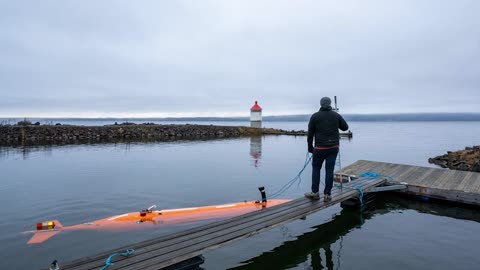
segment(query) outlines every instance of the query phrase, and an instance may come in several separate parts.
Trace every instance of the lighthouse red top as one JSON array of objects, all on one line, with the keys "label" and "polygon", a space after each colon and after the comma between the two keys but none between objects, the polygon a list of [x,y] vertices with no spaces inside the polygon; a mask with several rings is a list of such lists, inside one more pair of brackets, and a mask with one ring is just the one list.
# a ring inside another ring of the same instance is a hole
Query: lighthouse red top
[{"label": "lighthouse red top", "polygon": [[259,106],[257,101],[256,100],[254,106],[251,107],[251,111],[262,111],[262,108]]}]

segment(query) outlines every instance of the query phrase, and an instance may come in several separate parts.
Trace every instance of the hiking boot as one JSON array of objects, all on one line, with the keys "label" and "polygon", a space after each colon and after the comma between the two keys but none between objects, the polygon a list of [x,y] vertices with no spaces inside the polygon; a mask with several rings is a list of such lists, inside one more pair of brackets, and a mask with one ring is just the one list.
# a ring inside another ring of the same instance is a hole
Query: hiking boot
[{"label": "hiking boot", "polygon": [[305,192],[305,197],[313,200],[319,200],[320,198],[319,194],[317,191],[316,193],[312,192],[307,192],[306,194]]},{"label": "hiking boot", "polygon": [[331,195],[327,194],[324,195],[324,200],[322,201],[326,202],[330,202],[332,199]]}]

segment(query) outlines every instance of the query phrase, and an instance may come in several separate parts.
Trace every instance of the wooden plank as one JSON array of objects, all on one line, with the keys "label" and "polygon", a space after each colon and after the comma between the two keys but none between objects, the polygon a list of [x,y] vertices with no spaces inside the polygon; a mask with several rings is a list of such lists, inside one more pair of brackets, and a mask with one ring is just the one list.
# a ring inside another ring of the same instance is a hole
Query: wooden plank
[{"label": "wooden plank", "polygon": [[396,170],[399,166],[398,164],[393,164],[374,162],[369,162],[371,167],[370,171],[376,172],[383,175],[387,172],[391,172]]},{"label": "wooden plank", "polygon": [[[344,172],[344,174],[350,175],[354,175],[358,177],[360,176],[358,175],[364,172],[371,171],[372,171],[372,169],[375,165],[370,162],[362,160],[360,160],[348,166],[340,171]],[[350,169],[349,169],[346,168],[352,168]],[[345,171],[345,169],[347,169],[347,170]],[[352,170],[351,171],[351,172],[348,171]]]},{"label": "wooden plank", "polygon": [[[148,266],[144,261],[140,266],[129,265],[127,269],[135,270],[140,269],[158,269],[189,258],[189,257],[201,254],[204,250],[213,245],[217,247],[223,243],[229,242],[232,240],[247,237],[260,230],[283,224],[293,219],[297,219],[304,216],[320,210],[358,194],[358,191],[351,189],[350,190],[342,193],[338,196],[336,200],[326,204],[321,201],[316,201],[310,202],[310,204],[289,212],[278,215],[274,217],[272,216],[252,222],[246,224],[242,224],[233,231],[229,231],[226,235],[224,231],[218,235],[204,242],[194,244],[183,248],[173,253],[168,253],[148,260]],[[379,181],[375,181],[364,186],[375,186],[376,183],[382,183]]]},{"label": "wooden plank", "polygon": [[[297,199],[287,203],[227,220],[215,222],[196,228],[149,240],[123,248],[135,248],[137,252],[128,258],[120,257],[114,259],[116,269],[158,269],[199,255],[205,251],[260,232],[320,210],[345,199],[359,195],[358,191],[346,188],[342,190],[335,189],[332,193],[335,197],[331,203],[325,204],[320,201],[311,201],[304,198]],[[409,183],[407,193],[419,194],[442,199],[480,205],[480,173],[474,173],[390,163],[360,160],[342,169],[338,173],[358,175],[367,171],[375,171],[382,175],[392,176],[395,181]],[[75,261],[62,269],[72,269],[85,270],[96,269],[103,266],[106,258],[118,249]],[[378,179],[371,179],[343,185],[345,187],[360,184],[365,188],[379,184]],[[465,192],[471,190],[475,192]]]},{"label": "wooden plank", "polygon": [[371,170],[385,176],[394,177],[396,176],[397,172],[401,171],[401,165],[399,164],[388,163],[380,162],[370,162],[372,167],[372,169]]},{"label": "wooden plank", "polygon": [[435,170],[430,173],[430,174],[425,176],[425,179],[427,180],[421,181],[421,186],[428,187],[438,187],[440,184],[442,180],[443,175],[445,174],[445,170],[439,169],[435,169]]},{"label": "wooden plank", "polygon": [[[389,172],[385,171],[381,171],[383,175],[389,175],[393,177],[395,181],[402,182],[406,182],[410,184],[417,184],[422,186],[426,186],[427,182],[438,182],[438,179],[443,179],[444,174],[447,170],[425,167],[421,167],[408,165],[396,164],[396,168]],[[383,166],[385,163],[378,162]],[[431,173],[434,175],[427,175]]]},{"label": "wooden plank", "polygon": [[[288,213],[292,213],[291,212],[290,210],[287,214],[288,216]],[[308,205],[305,207],[310,207]],[[279,218],[282,218],[280,215]],[[242,226],[244,226],[243,224]],[[304,214],[305,214],[305,213],[304,212]],[[263,222],[263,221],[262,220],[262,222]]]},{"label": "wooden plank", "polygon": [[358,176],[362,173],[370,171],[376,172],[384,176],[392,176],[392,171],[401,171],[401,165],[399,164],[388,163],[368,161],[364,160],[359,160],[337,172],[338,173],[348,175],[353,175]]},{"label": "wooden plank", "polygon": [[474,192],[475,192],[480,194],[480,180],[478,180],[474,185],[473,184],[471,189],[473,193]]},{"label": "wooden plank", "polygon": [[370,162],[366,161],[370,164],[370,168],[369,171],[377,172],[378,173],[382,175],[386,175],[385,172],[389,172],[389,173],[395,170],[398,166],[398,164],[396,164],[380,163]]},{"label": "wooden plank", "polygon": [[[159,245],[158,243],[154,243],[151,245],[157,245],[158,249],[163,246],[174,245],[186,241],[195,236],[194,234],[190,234],[182,238],[176,237],[171,241],[165,241],[165,239],[160,239]],[[219,229],[224,229],[230,227],[234,225],[226,223],[227,224],[221,224],[223,228],[213,228],[206,230],[202,230],[197,232],[197,236],[201,236],[210,233]],[[93,268],[98,267],[104,264],[105,257],[102,257],[96,264],[91,267],[87,265],[83,265],[81,269],[89,269]],[[137,250],[136,254],[138,255],[142,253],[146,250],[139,247],[133,247],[129,247]],[[290,211],[291,207],[296,207],[299,205],[292,205],[290,208],[284,208],[286,209],[281,208],[280,210],[285,211]],[[303,199],[297,200],[305,204],[310,202],[302,198]],[[254,212],[257,214],[256,216],[263,214],[263,213]],[[265,212],[272,208],[267,208]],[[245,221],[245,218],[240,220]],[[284,205],[286,204],[281,204]]]},{"label": "wooden plank", "polygon": [[404,176],[405,180],[401,182],[415,183],[422,182],[420,181],[425,178],[422,177],[427,174],[429,171],[429,169],[427,168],[421,168],[414,170]]},{"label": "wooden plank", "polygon": [[[135,244],[128,245],[114,250],[103,252],[92,257],[85,257],[71,262],[66,265],[62,266],[62,269],[68,269],[73,268],[79,265],[83,265],[85,261],[90,262],[96,260],[103,262],[100,264],[104,264],[105,258],[119,250],[124,250],[128,248],[133,248],[137,250],[137,254],[143,248],[155,244],[159,242],[163,243],[167,243],[172,240],[177,241],[182,241],[186,235],[187,236],[194,234],[206,234],[214,228],[219,225],[227,226],[231,223],[237,222],[239,220],[244,220],[250,218],[256,214],[259,214],[256,212],[252,212],[243,215],[226,220],[219,221],[210,223],[196,228],[190,229],[175,233],[163,236]],[[269,208],[263,209],[259,211],[270,210],[274,213],[279,211],[283,211],[283,207],[284,208],[290,209],[290,207],[294,207],[300,204],[304,204],[305,202],[302,198],[289,202]]]},{"label": "wooden plank", "polygon": [[[409,179],[405,179],[404,178],[405,182],[407,182],[411,185],[427,186],[425,185],[429,182],[431,178],[430,178],[435,172],[435,170],[431,170],[429,167],[429,169],[423,170],[423,176],[422,178],[418,177],[413,177]],[[416,169],[415,167],[412,168]]]},{"label": "wooden plank", "polygon": [[476,187],[476,192],[480,193],[480,177],[478,177],[476,182],[474,182],[476,183],[472,185],[472,188],[475,189]]},{"label": "wooden plank", "polygon": [[[303,210],[303,214],[307,209],[307,215],[311,211],[317,211],[324,208],[317,209],[309,209],[313,203],[309,200],[302,198],[288,203],[247,214],[241,216],[227,221],[217,222],[213,225],[203,226],[203,229],[187,230],[188,232],[178,233],[171,236],[161,237],[153,241],[151,240],[142,242],[134,247],[137,247],[134,255],[127,258],[123,257],[117,257],[120,259],[114,260],[116,270],[123,265],[129,269],[135,269],[131,264],[140,264],[139,269],[143,269],[145,260],[149,261],[153,258],[157,258],[152,267],[160,268],[157,264],[159,259],[154,255],[162,251],[167,252],[168,256],[164,254],[171,264],[174,263],[172,258],[167,256],[179,257],[179,252],[183,254],[185,249],[193,245],[200,245],[201,249],[209,248],[215,241],[228,242],[233,233],[234,238],[238,238],[238,234],[243,237],[263,228],[270,227],[290,216],[289,213],[301,213],[297,211]],[[95,256],[75,261],[71,264],[64,265],[61,269],[95,269],[104,265],[106,257],[115,251],[101,253],[101,256]],[[345,196],[354,196],[359,192],[355,190],[341,191],[336,190],[333,194],[337,194],[337,199],[341,199]],[[385,180],[376,179],[360,183],[366,187],[373,186]],[[270,220],[275,220],[274,224],[267,223],[268,225],[263,224]],[[326,207],[333,204],[333,200],[332,202],[321,207]],[[192,244],[192,241],[197,241],[197,244]]]},{"label": "wooden plank", "polygon": [[468,188],[468,191],[471,192],[475,192],[480,194],[480,173],[473,173],[471,174],[475,174],[476,178],[472,177],[472,179],[470,183],[470,188]]},{"label": "wooden plank", "polygon": [[417,170],[414,174],[410,176],[410,184],[414,184],[421,185],[419,184],[425,185],[426,183],[430,181],[431,180],[427,177],[435,170],[431,168],[421,168],[423,169]]},{"label": "wooden plank", "polygon": [[354,167],[346,166],[344,170],[354,174],[361,172],[355,170],[360,164],[372,168],[376,165],[377,172],[383,175],[388,175],[393,176],[395,181],[403,182],[407,182],[409,185],[406,192],[421,195],[452,201],[472,204],[477,205],[480,200],[480,173],[469,172],[449,170],[445,169],[396,164],[397,166],[390,166],[389,163],[369,161],[361,161]]},{"label": "wooden plank", "polygon": [[476,175],[474,173],[470,172],[468,172],[462,181],[459,183],[458,188],[460,190],[465,191],[463,192],[468,192],[468,188],[474,183],[474,179],[476,179]]},{"label": "wooden plank", "polygon": [[449,181],[442,186],[443,189],[454,190],[460,190],[459,187],[462,181],[468,176],[466,172],[462,171],[455,171],[454,173],[453,171],[452,177]]},{"label": "wooden plank", "polygon": [[445,170],[439,181],[437,181],[435,186],[432,186],[432,188],[444,189],[448,189],[446,188],[445,188],[452,180],[455,177],[456,173],[455,171],[447,170]]},{"label": "wooden plank", "polygon": [[[347,167],[340,170],[338,171],[346,175],[357,175],[358,173],[359,172],[363,170],[362,166],[366,165],[361,161],[357,161],[353,163],[347,166]],[[345,169],[348,168],[350,169]]]},{"label": "wooden plank", "polygon": [[390,165],[384,166],[383,176],[384,175],[385,175],[389,176],[393,178],[394,178],[396,174],[397,176],[402,169],[402,166],[398,164],[392,164]]},{"label": "wooden plank", "polygon": [[[229,219],[227,221],[223,220],[214,222],[198,227],[167,235],[161,236],[153,239],[140,242],[134,245],[128,245],[115,250],[120,250],[133,247],[137,248],[141,248],[144,246],[148,246],[158,241],[167,241],[173,239],[177,239],[182,236],[188,235],[197,232],[203,232],[206,230],[219,224],[226,224],[230,222],[234,222],[239,219],[248,218],[257,214],[257,212],[255,211],[240,216]],[[259,210],[261,211],[268,210],[272,210],[278,211],[285,207],[289,207],[293,206],[298,203],[303,203],[303,200],[298,199],[279,205]],[[72,267],[76,264],[82,264],[82,260],[92,260],[92,257],[86,257],[70,262],[68,267]],[[107,251],[102,253],[95,255],[99,257],[109,256],[113,251]],[[64,268],[68,266],[63,266]]]},{"label": "wooden plank", "polygon": [[423,186],[429,186],[434,185],[434,184],[437,180],[438,176],[437,178],[436,173],[440,173],[440,171],[438,169],[434,168],[429,168],[423,176],[419,177],[419,179],[418,183],[422,185]]},{"label": "wooden plank", "polygon": [[138,252],[137,251],[137,253],[138,253]]},{"label": "wooden plank", "polygon": [[402,165],[401,170],[402,170],[397,176],[397,178],[403,182],[414,183],[418,179],[410,177],[417,171],[417,168],[408,166]]},{"label": "wooden plank", "polygon": [[451,173],[452,178],[444,184],[443,188],[449,190],[459,190],[458,188],[465,177],[467,173],[464,171],[462,171],[452,170],[452,175]]},{"label": "wooden plank", "polygon": [[[140,253],[147,247],[161,243],[161,245],[172,245],[187,240],[195,235],[204,235],[209,233],[214,230],[231,227],[238,221],[244,221],[252,218],[256,218],[260,215],[265,214],[272,214],[284,211],[288,211],[293,207],[297,207],[300,205],[308,203],[308,201],[301,198],[276,206],[264,209],[262,209],[260,214],[259,211],[253,212],[224,221],[215,222],[195,229],[191,229],[186,231],[173,234],[142,242],[138,244],[126,246],[120,250],[128,248],[132,248],[136,250],[136,254]],[[103,266],[105,258],[116,251],[108,251],[94,257],[90,257],[85,260],[79,260],[62,267],[65,269],[75,268],[78,265],[82,265],[86,269],[91,269],[84,265],[83,261],[91,261],[96,260],[98,261],[94,267]],[[116,258],[119,260],[124,259],[121,257]],[[216,226],[223,226],[220,228]]]},{"label": "wooden plank", "polygon": [[399,182],[399,176],[405,173],[405,165],[400,164],[380,162],[372,161],[360,160],[353,164],[357,165],[357,166],[353,167],[348,166],[343,169],[340,173],[344,171],[348,171],[352,173],[352,174],[356,174],[361,173],[360,171],[356,171],[357,167],[358,167],[358,164],[363,164],[363,166],[368,166],[369,170],[373,171],[385,176],[389,176],[396,179],[394,180]]},{"label": "wooden plank", "polygon": [[429,187],[434,188],[442,189],[440,188],[443,186],[449,181],[450,177],[450,173],[447,171],[442,171],[442,174],[440,174],[436,182],[431,186]]},{"label": "wooden plank", "polygon": [[401,173],[403,169],[402,165],[398,164],[394,164],[382,163],[379,172],[382,176],[383,175],[391,177],[394,181],[398,181],[397,177],[399,173]]}]

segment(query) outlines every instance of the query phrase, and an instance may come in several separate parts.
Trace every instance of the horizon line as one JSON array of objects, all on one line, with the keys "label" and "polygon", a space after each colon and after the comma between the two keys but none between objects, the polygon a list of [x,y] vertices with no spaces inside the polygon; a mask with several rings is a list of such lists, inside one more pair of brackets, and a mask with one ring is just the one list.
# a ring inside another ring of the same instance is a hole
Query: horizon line
[{"label": "horizon line", "polygon": [[[147,116],[95,116],[88,117],[68,116],[31,116],[27,117],[23,116],[1,116],[0,114],[0,119],[67,119],[86,119],[84,120],[93,119],[152,119],[176,119],[195,118],[199,119],[206,118],[215,118],[219,119],[226,118],[249,118],[249,115],[216,116],[192,116]],[[349,116],[376,116],[413,115],[480,115],[480,112],[404,112],[400,113],[346,113],[340,115]],[[261,117],[284,117],[307,116],[312,114],[310,113],[305,113],[301,114],[286,114],[264,115]]]}]

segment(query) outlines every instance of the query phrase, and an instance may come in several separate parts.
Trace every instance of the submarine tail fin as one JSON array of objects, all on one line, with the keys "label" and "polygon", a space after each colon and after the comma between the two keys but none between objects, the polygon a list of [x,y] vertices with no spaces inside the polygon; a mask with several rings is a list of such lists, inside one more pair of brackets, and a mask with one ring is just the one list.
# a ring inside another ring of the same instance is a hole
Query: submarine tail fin
[{"label": "submarine tail fin", "polygon": [[34,234],[27,243],[30,244],[36,244],[41,243],[49,239],[60,232],[62,232],[61,231],[63,227],[61,223],[57,220],[52,220],[54,221],[49,221],[37,223],[37,229],[38,230],[34,231]]}]

